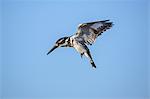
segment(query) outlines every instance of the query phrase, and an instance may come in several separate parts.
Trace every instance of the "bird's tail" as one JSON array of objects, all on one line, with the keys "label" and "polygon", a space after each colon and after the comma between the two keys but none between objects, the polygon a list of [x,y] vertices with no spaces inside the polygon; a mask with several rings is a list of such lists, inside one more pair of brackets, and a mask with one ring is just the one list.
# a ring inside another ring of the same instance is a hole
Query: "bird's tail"
[{"label": "bird's tail", "polygon": [[90,62],[93,68],[96,68],[96,66],[93,60],[90,61]]}]

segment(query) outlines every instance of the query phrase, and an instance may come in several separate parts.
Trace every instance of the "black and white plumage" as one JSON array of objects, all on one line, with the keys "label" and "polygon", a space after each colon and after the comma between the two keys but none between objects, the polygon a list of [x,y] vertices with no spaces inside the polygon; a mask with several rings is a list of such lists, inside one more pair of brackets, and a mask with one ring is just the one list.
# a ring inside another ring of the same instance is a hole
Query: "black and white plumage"
[{"label": "black and white plumage", "polygon": [[90,51],[87,46],[87,45],[91,45],[95,42],[96,38],[102,34],[104,32],[112,27],[113,23],[108,20],[102,20],[104,21],[99,21],[91,22],[87,23],[79,24],[78,29],[76,34],[69,37],[64,37],[57,40],[54,46],[47,54],[47,55],[57,48],[60,47],[72,47],[76,49],[76,51],[80,53],[81,57],[84,55],[88,58],[89,58],[90,62],[92,66],[92,67],[96,68],[96,66],[94,62],[90,53]]}]

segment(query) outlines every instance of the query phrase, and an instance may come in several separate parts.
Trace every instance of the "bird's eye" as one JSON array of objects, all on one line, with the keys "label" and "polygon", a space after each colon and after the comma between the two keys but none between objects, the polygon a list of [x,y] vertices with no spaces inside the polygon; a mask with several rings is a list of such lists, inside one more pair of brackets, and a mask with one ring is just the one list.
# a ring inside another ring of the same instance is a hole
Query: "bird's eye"
[{"label": "bird's eye", "polygon": [[63,40],[62,39],[61,44],[65,43],[65,40]]}]

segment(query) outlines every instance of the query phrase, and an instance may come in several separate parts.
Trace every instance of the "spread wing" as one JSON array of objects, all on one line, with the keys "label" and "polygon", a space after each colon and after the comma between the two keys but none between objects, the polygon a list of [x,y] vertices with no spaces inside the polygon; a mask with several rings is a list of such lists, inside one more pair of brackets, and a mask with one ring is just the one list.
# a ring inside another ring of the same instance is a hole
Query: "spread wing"
[{"label": "spread wing", "polygon": [[88,45],[92,45],[95,41],[97,37],[103,33],[105,31],[111,28],[113,24],[113,23],[108,20],[105,20],[101,21],[91,22],[87,23],[79,24],[78,29],[76,36],[77,38],[83,41]]}]

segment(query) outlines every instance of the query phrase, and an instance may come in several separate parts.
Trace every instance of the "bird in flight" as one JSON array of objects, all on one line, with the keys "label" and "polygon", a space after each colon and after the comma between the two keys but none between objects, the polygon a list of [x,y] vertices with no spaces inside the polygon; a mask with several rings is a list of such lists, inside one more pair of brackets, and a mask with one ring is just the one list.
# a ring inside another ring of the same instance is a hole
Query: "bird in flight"
[{"label": "bird in flight", "polygon": [[90,53],[90,51],[87,46],[90,45],[91,45],[95,42],[96,38],[102,34],[104,32],[112,27],[113,23],[108,20],[101,20],[103,21],[98,21],[85,23],[81,24],[78,25],[78,29],[76,33],[74,35],[67,37],[63,37],[57,40],[55,44],[52,49],[50,49],[48,53],[47,54],[47,55],[51,53],[51,52],[57,48],[62,47],[73,47],[76,51],[80,53],[81,57],[81,59],[83,55],[87,57],[89,60],[93,68],[96,68],[96,66]]}]

